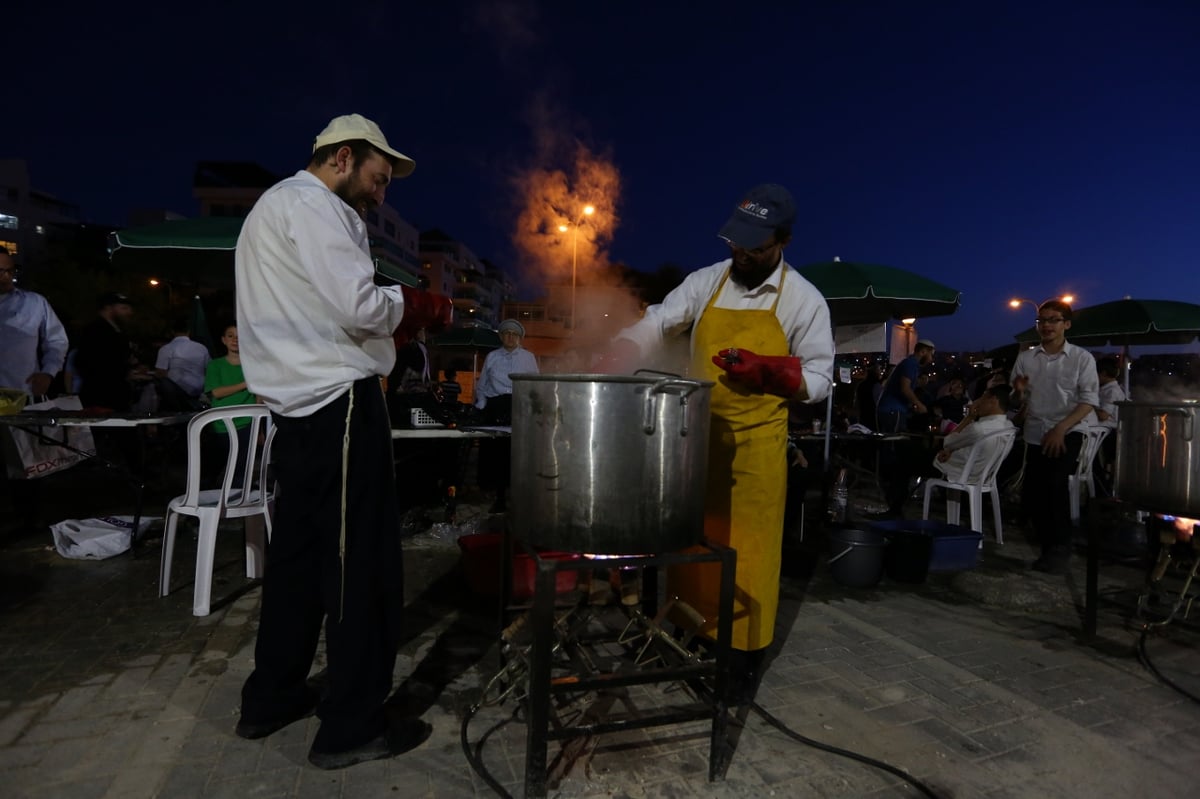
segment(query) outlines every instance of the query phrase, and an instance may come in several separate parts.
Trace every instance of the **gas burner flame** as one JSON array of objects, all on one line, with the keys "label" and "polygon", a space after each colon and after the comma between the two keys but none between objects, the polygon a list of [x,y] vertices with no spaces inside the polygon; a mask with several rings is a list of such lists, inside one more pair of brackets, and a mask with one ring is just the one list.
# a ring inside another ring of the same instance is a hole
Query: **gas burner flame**
[{"label": "gas burner flame", "polygon": [[1169,523],[1174,527],[1178,542],[1185,542],[1192,541],[1195,532],[1194,528],[1200,524],[1200,519],[1195,519],[1184,517],[1179,517],[1165,514],[1158,517],[1163,521]]}]

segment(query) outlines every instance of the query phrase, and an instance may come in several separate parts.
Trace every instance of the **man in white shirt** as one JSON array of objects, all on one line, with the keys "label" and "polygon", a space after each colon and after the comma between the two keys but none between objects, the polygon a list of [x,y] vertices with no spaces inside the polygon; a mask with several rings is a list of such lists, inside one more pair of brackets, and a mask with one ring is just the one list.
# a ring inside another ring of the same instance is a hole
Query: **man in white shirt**
[{"label": "man in white shirt", "polygon": [[[488,353],[474,389],[475,407],[482,409],[489,424],[511,425],[513,387],[511,374],[539,373],[538,362],[532,353],[521,346],[525,333],[524,327],[516,319],[505,319],[497,329],[503,346]],[[511,444],[508,438],[480,441],[479,468],[481,486],[495,488],[496,498],[490,510],[493,514],[506,512],[506,493],[510,483],[510,466]]]},{"label": "man in white shirt", "polygon": [[[416,718],[388,721],[383,704],[390,694],[403,610],[403,566],[389,421],[379,377],[389,374],[396,358],[392,335],[407,310],[401,288],[376,286],[363,215],[382,204],[390,179],[411,174],[415,162],[391,148],[377,124],[357,114],[337,117],[316,137],[309,166],[265,192],[247,217],[236,250],[237,317],[242,364],[248,388],[271,409],[276,429],[273,457],[278,488],[272,538],[267,558],[254,671],[244,685],[238,736],[262,738],[316,710],[321,721],[308,758],[318,768],[335,769],[408,751],[428,738],[430,727]],[[306,682],[324,623],[329,683],[323,699]]]},{"label": "man in white shirt", "polygon": [[[999,385],[987,389],[979,399],[972,403],[961,424],[945,437],[942,448],[934,459],[934,467],[949,479],[960,480],[972,447],[987,435],[1014,427],[1007,415],[1010,403],[1011,387],[1007,385]],[[995,451],[988,447],[998,448],[1002,446],[996,437],[979,454],[965,482],[977,482],[982,476],[983,467]]]},{"label": "man in white shirt", "polygon": [[503,346],[489,353],[485,360],[478,379],[475,384],[474,397],[476,407],[483,410],[490,402],[499,398],[511,398],[512,390],[511,374],[538,373],[539,369],[536,358],[532,353],[521,346],[525,333],[524,327],[515,319],[506,319],[499,324],[498,332]]},{"label": "man in white shirt", "polygon": [[170,379],[190,398],[196,399],[203,390],[206,366],[211,358],[208,349],[204,345],[192,340],[188,334],[188,323],[184,320],[177,320],[172,330],[174,338],[158,350],[155,366],[155,373],[158,377]]},{"label": "man in white shirt", "polygon": [[[704,530],[707,540],[736,548],[738,555],[733,623],[732,700],[741,704],[754,696],[766,648],[772,641],[777,612],[787,474],[787,427],[789,402],[818,403],[828,395],[832,382],[834,347],[828,307],[821,293],[784,261],[783,248],[790,243],[797,210],[791,194],[779,184],[763,184],[746,192],[718,234],[728,247],[731,257],[692,273],[658,305],[648,308],[642,320],[618,334],[609,358],[627,371],[651,358],[667,338],[688,335],[691,349],[690,376],[715,382],[709,399],[712,421]],[[704,565],[672,568],[669,589],[694,607],[706,621],[700,632],[709,638],[715,634],[719,571]]]},{"label": "man in white shirt", "polygon": [[[47,394],[54,375],[63,368],[68,346],[65,329],[46,299],[39,294],[18,288],[16,284],[16,266],[7,248],[0,247],[0,387],[21,390],[34,399],[42,398]],[[37,522],[42,480],[8,480],[3,454],[0,455],[0,489],[12,498],[13,516],[23,529],[32,531],[39,527]]]},{"label": "man in white shirt", "polygon": [[0,342],[0,387],[22,390],[36,399],[46,395],[53,377],[63,368],[68,347],[68,339],[63,325],[45,298],[39,294],[16,287],[16,266],[6,248],[0,247]]},{"label": "man in white shirt", "polygon": [[[915,445],[903,448],[892,464],[886,496],[888,507],[886,511],[867,515],[876,519],[893,519],[904,518],[904,507],[912,492],[912,479],[941,475],[955,481],[959,480],[973,445],[987,434],[1014,427],[1006,415],[1010,405],[1011,388],[1006,384],[987,389],[982,396],[971,405],[961,424],[945,437],[942,447],[931,461],[926,447]],[[986,457],[981,457],[973,465],[967,482],[975,482],[981,477]]]},{"label": "man in white shirt", "polygon": [[1069,478],[1075,469],[1087,426],[1096,423],[1094,408],[1099,404],[1098,379],[1094,357],[1087,351],[1066,341],[1066,333],[1071,327],[1072,309],[1066,302],[1051,299],[1040,306],[1036,323],[1041,342],[1037,347],[1019,353],[1009,382],[1024,404],[1024,438],[1026,445],[1026,462],[1022,484],[1022,505],[1040,540],[1042,553],[1031,568],[1053,574],[1065,574],[1071,554],[1071,523],[1069,505]]}]

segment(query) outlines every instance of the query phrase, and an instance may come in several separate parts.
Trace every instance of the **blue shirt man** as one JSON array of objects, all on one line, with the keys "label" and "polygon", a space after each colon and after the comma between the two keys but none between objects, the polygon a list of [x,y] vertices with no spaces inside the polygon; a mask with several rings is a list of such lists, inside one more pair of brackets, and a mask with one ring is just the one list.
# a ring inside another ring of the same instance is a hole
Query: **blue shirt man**
[{"label": "blue shirt man", "polygon": [[877,407],[877,431],[887,433],[902,432],[907,429],[909,411],[914,411],[918,414],[928,413],[928,409],[918,396],[915,389],[918,377],[922,369],[932,363],[935,350],[933,342],[927,339],[921,339],[917,343],[913,354],[901,361],[889,377],[886,383]]}]

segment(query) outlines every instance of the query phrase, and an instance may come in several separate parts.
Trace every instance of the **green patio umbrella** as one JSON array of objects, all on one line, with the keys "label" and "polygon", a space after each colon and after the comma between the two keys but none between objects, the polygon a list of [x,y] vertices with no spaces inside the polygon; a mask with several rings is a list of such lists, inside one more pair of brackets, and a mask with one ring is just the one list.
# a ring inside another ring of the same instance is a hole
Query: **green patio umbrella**
[{"label": "green patio umbrella", "polygon": [[[240,218],[204,217],[193,219],[174,220],[154,225],[132,228],[115,232],[110,237],[110,260],[117,267],[139,271],[173,280],[219,288],[233,288],[234,253],[244,220]],[[390,282],[417,287],[418,278],[388,261],[375,257],[376,274]]]},{"label": "green patio umbrella", "polygon": [[953,314],[959,307],[961,292],[909,271],[881,265],[845,262],[835,259],[829,262],[811,264],[798,268],[799,273],[813,284],[827,300],[833,325],[870,324],[913,317],[919,318]]}]

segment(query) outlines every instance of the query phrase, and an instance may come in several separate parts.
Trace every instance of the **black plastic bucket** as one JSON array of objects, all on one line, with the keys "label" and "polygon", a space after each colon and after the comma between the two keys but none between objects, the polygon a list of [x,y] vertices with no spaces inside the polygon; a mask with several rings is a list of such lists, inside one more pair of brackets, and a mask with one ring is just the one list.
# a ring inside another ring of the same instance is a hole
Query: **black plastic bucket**
[{"label": "black plastic bucket", "polygon": [[887,542],[886,536],[882,532],[845,527],[829,529],[831,555],[828,563],[833,578],[839,583],[848,587],[865,588],[875,586],[883,575]]},{"label": "black plastic bucket", "polygon": [[932,535],[919,529],[896,529],[891,532],[885,558],[885,566],[888,579],[909,583],[922,583],[926,581],[933,555],[934,540]]}]

